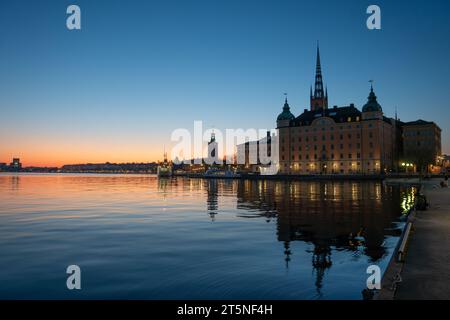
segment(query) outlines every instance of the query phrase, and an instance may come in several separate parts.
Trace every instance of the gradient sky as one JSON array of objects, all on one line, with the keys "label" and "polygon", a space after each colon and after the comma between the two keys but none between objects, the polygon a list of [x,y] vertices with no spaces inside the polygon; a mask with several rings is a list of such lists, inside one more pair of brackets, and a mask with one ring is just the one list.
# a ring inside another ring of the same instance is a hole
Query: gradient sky
[{"label": "gradient sky", "polygon": [[[407,121],[419,118],[436,122],[442,128],[443,152],[450,153],[450,0],[416,1],[282,1],[210,0],[157,1],[71,0],[39,1],[1,0],[0,5],[0,162],[10,162],[12,156],[19,156],[25,165],[59,165],[67,163],[152,161],[162,158],[163,145],[170,146],[170,133],[177,128],[193,129],[193,120],[203,120],[205,128],[273,128],[283,103],[283,93],[288,92],[292,112],[297,115],[309,106],[309,89],[314,80],[316,42],[320,41],[324,80],[328,88],[330,105],[346,105],[354,102],[359,109],[366,101],[369,90],[368,79],[375,79],[375,90],[386,116],[393,116],[396,106],[401,120]],[[66,27],[66,9],[69,4],[78,4],[82,11],[82,31],[69,31]],[[382,12],[382,30],[372,32],[366,28],[366,8],[371,4],[380,5]]]}]

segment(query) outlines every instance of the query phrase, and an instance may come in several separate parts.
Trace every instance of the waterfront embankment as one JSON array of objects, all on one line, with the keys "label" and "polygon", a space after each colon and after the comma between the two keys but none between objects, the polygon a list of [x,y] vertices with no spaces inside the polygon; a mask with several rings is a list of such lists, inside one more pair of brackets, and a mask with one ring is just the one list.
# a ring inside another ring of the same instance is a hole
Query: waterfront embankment
[{"label": "waterfront embankment", "polygon": [[450,267],[450,188],[443,188],[439,187],[439,179],[422,182],[422,193],[425,194],[430,205],[427,211],[417,211],[413,221],[413,232],[410,236],[407,255],[401,274],[402,281],[398,284],[395,299],[450,299]]}]

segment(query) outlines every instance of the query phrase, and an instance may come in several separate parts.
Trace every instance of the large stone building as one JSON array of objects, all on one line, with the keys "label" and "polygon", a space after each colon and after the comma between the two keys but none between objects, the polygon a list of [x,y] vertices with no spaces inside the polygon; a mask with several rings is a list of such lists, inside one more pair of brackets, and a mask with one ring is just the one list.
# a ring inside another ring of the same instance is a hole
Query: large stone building
[{"label": "large stone building", "polygon": [[410,122],[402,123],[403,133],[403,157],[402,161],[413,164],[418,171],[426,171],[431,172],[440,170],[436,164],[439,164],[441,153],[441,129],[433,122],[421,120]]},{"label": "large stone building", "polygon": [[378,102],[372,86],[367,101],[360,112],[354,105],[328,108],[328,94],[323,83],[319,49],[317,49],[317,56],[314,92],[311,87],[310,102],[310,110],[305,109],[303,113],[296,117],[291,113],[287,98],[284,104],[282,113],[277,117],[277,125],[279,137],[279,173],[284,174],[377,174],[394,170],[398,161],[398,142],[400,131],[398,127],[399,122],[394,119],[385,117],[381,106]]}]

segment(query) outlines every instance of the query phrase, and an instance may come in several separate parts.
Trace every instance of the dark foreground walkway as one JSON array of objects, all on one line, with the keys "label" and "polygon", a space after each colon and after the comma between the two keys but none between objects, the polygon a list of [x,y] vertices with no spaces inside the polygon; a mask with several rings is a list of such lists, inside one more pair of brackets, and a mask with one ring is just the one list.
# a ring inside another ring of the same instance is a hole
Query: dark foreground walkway
[{"label": "dark foreground walkway", "polygon": [[450,188],[434,188],[432,187],[440,182],[435,180],[426,184],[423,191],[431,205],[427,211],[417,211],[416,218],[414,224],[414,231],[411,236],[408,251],[402,273],[402,281],[398,286],[395,299],[450,299]]}]

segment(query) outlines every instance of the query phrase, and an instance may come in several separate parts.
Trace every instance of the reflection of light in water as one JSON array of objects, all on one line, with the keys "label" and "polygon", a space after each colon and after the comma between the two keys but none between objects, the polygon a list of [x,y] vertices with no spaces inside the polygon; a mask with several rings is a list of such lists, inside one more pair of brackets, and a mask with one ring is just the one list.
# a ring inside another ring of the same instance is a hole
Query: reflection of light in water
[{"label": "reflection of light in water", "polygon": [[352,200],[357,200],[358,198],[358,194],[359,190],[358,185],[357,183],[352,183],[351,186],[351,192]]},{"label": "reflection of light in water", "polygon": [[297,198],[300,192],[299,185],[298,183],[294,182],[292,185],[292,195],[296,198]]},{"label": "reflection of light in water", "polygon": [[317,184],[313,183],[311,183],[309,187],[310,187],[309,194],[309,199],[312,200],[317,200],[316,190],[317,188]]},{"label": "reflection of light in water", "polygon": [[401,206],[402,212],[403,214],[407,214],[411,209],[414,205],[415,199],[415,188],[411,188],[413,189],[407,191],[403,191],[401,194]]},{"label": "reflection of light in water", "polygon": [[279,182],[278,181],[275,185],[275,194],[276,196],[280,196],[281,194],[281,186]]},{"label": "reflection of light in water", "polygon": [[327,196],[328,190],[328,186],[326,183],[324,186],[324,196]]},{"label": "reflection of light in water", "polygon": [[380,184],[376,184],[375,187],[375,199],[377,200],[381,200],[381,186]]}]

